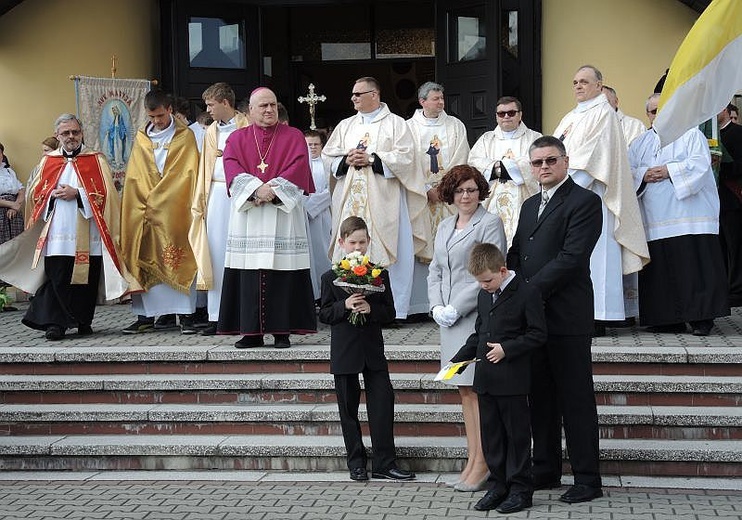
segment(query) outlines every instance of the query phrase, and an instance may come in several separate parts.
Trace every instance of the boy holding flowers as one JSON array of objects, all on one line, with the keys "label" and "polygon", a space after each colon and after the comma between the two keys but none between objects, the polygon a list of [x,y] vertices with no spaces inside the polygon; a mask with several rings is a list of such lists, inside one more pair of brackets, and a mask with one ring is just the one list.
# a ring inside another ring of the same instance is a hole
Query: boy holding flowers
[{"label": "boy holding flowers", "polygon": [[341,426],[347,453],[347,461],[351,480],[368,480],[366,450],[363,444],[358,412],[361,392],[358,375],[362,372],[365,385],[369,427],[373,449],[372,477],[401,480],[415,479],[414,473],[397,468],[393,431],[394,397],[384,350],[382,325],[395,319],[394,302],[387,271],[373,265],[366,255],[370,238],[367,225],[361,217],[350,216],[342,222],[338,234],[338,243],[345,253],[345,257],[322,276],[319,321],[331,325],[330,371],[334,376]]}]

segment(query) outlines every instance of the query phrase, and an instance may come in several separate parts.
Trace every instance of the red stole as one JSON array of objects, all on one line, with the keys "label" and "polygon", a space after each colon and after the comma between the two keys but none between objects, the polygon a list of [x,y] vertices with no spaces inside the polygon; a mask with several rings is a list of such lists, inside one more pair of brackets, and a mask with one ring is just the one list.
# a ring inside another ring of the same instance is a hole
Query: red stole
[{"label": "red stole", "polygon": [[[97,153],[82,153],[71,159],[71,163],[77,176],[78,181],[86,191],[92,210],[94,220],[99,229],[102,241],[109,252],[117,269],[122,272],[118,257],[115,253],[113,240],[103,215],[106,204],[107,192],[103,174],[98,161]],[[32,195],[33,208],[32,215],[27,227],[31,227],[41,216],[47,206],[51,193],[57,186],[59,179],[67,164],[68,159],[60,155],[49,155],[46,159],[42,167],[39,180],[34,189]],[[37,241],[35,265],[46,241],[48,224]],[[75,264],[88,264],[88,253],[78,251],[76,255]]]}]

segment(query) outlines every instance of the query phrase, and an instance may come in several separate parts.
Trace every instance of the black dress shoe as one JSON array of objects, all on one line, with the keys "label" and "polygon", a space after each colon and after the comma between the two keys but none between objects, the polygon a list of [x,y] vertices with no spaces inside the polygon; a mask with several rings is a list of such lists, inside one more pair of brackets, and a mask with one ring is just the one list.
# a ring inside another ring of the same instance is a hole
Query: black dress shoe
[{"label": "black dress shoe", "polygon": [[245,335],[243,338],[235,343],[235,348],[250,348],[261,347],[264,345],[263,336],[261,335],[251,336]]},{"label": "black dress shoe", "polygon": [[592,332],[592,337],[604,337],[606,334],[606,325],[604,321],[595,320],[594,325],[593,334]]},{"label": "black dress shoe", "polygon": [[566,503],[578,503],[590,501],[596,498],[602,497],[603,493],[601,488],[580,484],[576,484],[571,486],[568,491],[561,495],[559,500]]},{"label": "black dress shoe", "polygon": [[702,320],[700,321],[690,322],[692,330],[692,334],[695,336],[707,336],[709,335],[714,324],[714,320]]},{"label": "black dress shoe", "polygon": [[356,481],[364,481],[368,480],[368,474],[366,468],[360,467],[350,469],[350,479]]},{"label": "black dress shoe", "polygon": [[532,506],[532,497],[529,495],[517,493],[508,496],[496,509],[496,511],[502,514],[508,514],[517,512]]},{"label": "black dress shoe", "polygon": [[507,499],[507,492],[491,489],[474,505],[474,509],[480,511],[486,511],[495,509]]},{"label": "black dress shoe", "polygon": [[216,335],[217,331],[217,322],[209,322],[208,326],[200,330],[200,335],[205,336],[207,336]]},{"label": "black dress shoe", "polygon": [[412,472],[401,469],[395,467],[391,467],[387,469],[382,471],[372,471],[372,477],[380,479],[401,480],[411,480],[416,478],[416,475]]},{"label": "black dress shoe", "polygon": [[46,328],[45,334],[45,338],[50,341],[55,341],[60,340],[64,337],[65,331],[59,326],[55,325],[51,325]]},{"label": "black dress shoe", "polygon": [[92,335],[94,331],[93,331],[92,327],[88,324],[79,324],[77,330],[77,335],[79,336],[83,336]]},{"label": "black dress shoe", "polygon": [[562,486],[560,479],[549,481],[534,481],[533,486],[534,491],[541,490],[546,490],[555,489]]},{"label": "black dress shoe", "polygon": [[651,326],[647,327],[646,331],[653,333],[673,333],[677,334],[686,332],[686,327],[685,323],[678,323],[676,324],[661,325]]},{"label": "black dress shoe", "polygon": [[288,334],[274,334],[274,348],[290,348],[291,344]]}]

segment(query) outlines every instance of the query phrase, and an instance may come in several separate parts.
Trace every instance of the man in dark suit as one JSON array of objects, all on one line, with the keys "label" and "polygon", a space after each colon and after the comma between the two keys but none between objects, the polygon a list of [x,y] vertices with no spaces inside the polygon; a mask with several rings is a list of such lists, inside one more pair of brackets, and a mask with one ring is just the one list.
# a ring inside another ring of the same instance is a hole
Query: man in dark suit
[{"label": "man in dark suit", "polygon": [[530,389],[530,351],[544,344],[547,336],[543,304],[537,287],[526,283],[506,266],[502,252],[494,244],[482,243],[473,247],[469,261],[469,270],[481,287],[478,296],[478,309],[475,330],[451,361],[458,362],[477,358],[473,386],[478,398],[483,453],[489,470],[488,491],[473,507],[478,510],[496,510],[504,514],[513,513],[532,506],[531,447],[528,396]]},{"label": "man in dark suit", "polygon": [[730,104],[718,114],[717,118],[719,130],[719,136],[726,153],[720,165],[719,176],[720,222],[720,233],[726,256],[727,269],[729,284],[729,303],[732,308],[742,306],[742,227],[740,223],[742,219],[742,127],[733,123],[731,119],[731,109],[734,105]]},{"label": "man in dark suit", "polygon": [[533,440],[533,480],[535,489],[547,489],[561,486],[562,461],[561,430],[563,417],[567,448],[575,484],[559,498],[566,503],[584,502],[602,496],[599,457],[597,414],[593,385],[591,358],[591,335],[593,331],[593,290],[590,275],[590,255],[601,233],[602,219],[600,198],[593,193],[576,185],[567,174],[569,162],[563,143],[555,137],[544,136],[534,141],[529,151],[534,176],[542,186],[542,193],[526,200],[522,206],[517,230],[507,257],[508,266],[522,276],[524,280],[540,289],[544,300],[548,334],[546,345],[534,351],[532,357],[531,415]]}]

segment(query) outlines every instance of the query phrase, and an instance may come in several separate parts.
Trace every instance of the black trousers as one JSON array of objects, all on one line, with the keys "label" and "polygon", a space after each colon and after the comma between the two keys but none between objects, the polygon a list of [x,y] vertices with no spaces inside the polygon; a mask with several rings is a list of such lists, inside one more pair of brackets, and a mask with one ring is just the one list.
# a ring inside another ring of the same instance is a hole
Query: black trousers
[{"label": "black trousers", "polygon": [[[373,457],[372,471],[384,471],[395,465],[396,457],[393,433],[394,394],[388,371],[364,369],[363,374]],[[335,374],[334,379],[341,425],[347,454],[348,469],[366,467],[367,460],[358,414],[361,392],[358,374]]]},{"label": "black trousers", "polygon": [[533,489],[531,471],[531,429],[528,396],[524,395],[502,396],[495,396],[488,394],[478,394],[478,401],[483,452],[490,474],[489,480],[490,488],[502,493],[506,492],[532,495]]},{"label": "black trousers", "polygon": [[87,284],[71,284],[72,274],[74,263],[74,256],[46,256],[44,260],[44,266],[47,279],[38,290],[31,300],[29,307],[22,321],[24,325],[37,330],[45,330],[51,325],[57,325],[63,329],[76,328],[80,325],[90,325],[93,319],[97,298],[102,266],[102,256],[91,256],[89,262],[89,280]]},{"label": "black trousers", "polygon": [[562,419],[568,454],[575,483],[598,487],[602,486],[599,467],[599,440],[597,411],[594,393],[591,358],[591,337],[587,335],[563,336],[549,335],[545,346],[535,350],[532,355],[532,378],[531,415],[533,442],[533,478],[535,482],[548,482],[559,480],[562,474],[562,450],[561,437]]},{"label": "black trousers", "polygon": [[720,231],[727,270],[727,274],[729,287],[729,302],[732,307],[742,306],[742,210],[737,209],[720,211]]}]

